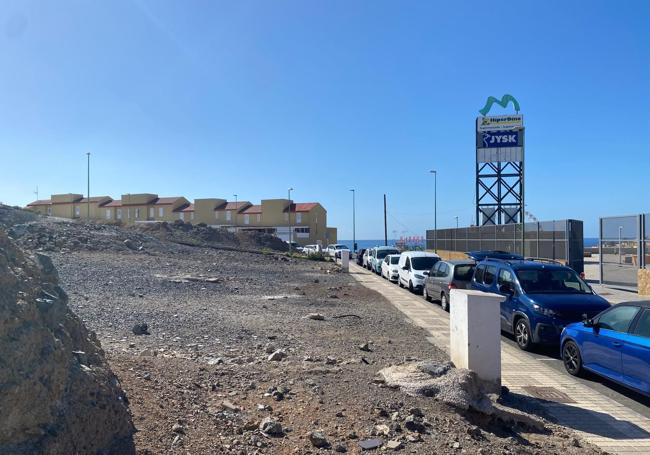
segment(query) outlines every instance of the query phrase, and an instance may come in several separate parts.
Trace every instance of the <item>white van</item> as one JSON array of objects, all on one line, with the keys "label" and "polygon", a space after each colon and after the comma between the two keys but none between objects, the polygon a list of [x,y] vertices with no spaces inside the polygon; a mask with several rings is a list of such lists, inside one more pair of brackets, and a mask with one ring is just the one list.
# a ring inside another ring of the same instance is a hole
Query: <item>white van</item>
[{"label": "white van", "polygon": [[422,292],[426,277],[431,269],[441,258],[436,254],[419,251],[409,251],[401,253],[398,264],[399,276],[398,281],[399,287],[407,287],[412,292]]}]

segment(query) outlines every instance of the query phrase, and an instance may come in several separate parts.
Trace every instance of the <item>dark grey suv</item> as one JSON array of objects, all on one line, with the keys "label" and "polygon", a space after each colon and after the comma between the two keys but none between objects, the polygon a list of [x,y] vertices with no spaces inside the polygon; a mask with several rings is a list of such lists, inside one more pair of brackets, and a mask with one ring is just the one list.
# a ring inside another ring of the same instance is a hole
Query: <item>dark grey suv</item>
[{"label": "dark grey suv", "polygon": [[442,309],[449,312],[450,290],[454,288],[465,289],[470,288],[470,284],[472,279],[476,262],[469,260],[451,260],[449,261],[440,261],[434,265],[427,276],[423,290],[423,297],[428,301],[435,300],[440,302]]}]

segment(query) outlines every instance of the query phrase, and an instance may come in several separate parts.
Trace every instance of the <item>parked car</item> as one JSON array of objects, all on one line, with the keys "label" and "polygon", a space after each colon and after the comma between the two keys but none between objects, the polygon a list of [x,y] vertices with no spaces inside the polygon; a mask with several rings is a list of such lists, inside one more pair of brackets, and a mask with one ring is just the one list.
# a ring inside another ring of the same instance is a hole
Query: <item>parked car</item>
[{"label": "parked car", "polygon": [[317,244],[309,244],[311,245],[306,245],[303,249],[303,253],[308,254],[315,254],[323,251],[321,245]]},{"label": "parked car", "polygon": [[650,301],[639,301],[618,304],[590,319],[565,326],[561,336],[561,355],[565,368],[571,375],[580,376],[587,370],[612,380],[646,395],[650,395]]},{"label": "parked car", "polygon": [[351,251],[349,247],[345,245],[337,245],[335,249],[334,257],[338,259],[342,258],[341,257],[341,252],[345,250],[346,251],[348,251],[348,258],[351,258]]},{"label": "parked car", "polygon": [[376,252],[374,246],[373,248],[369,248],[367,251],[368,255],[367,253],[366,265],[365,265],[368,270],[372,270],[372,263],[374,260],[374,255]]},{"label": "parked car", "polygon": [[476,264],[473,260],[452,260],[448,261],[439,261],[433,266],[425,280],[425,284],[423,290],[423,298],[428,301],[433,300],[440,301],[441,306],[445,311],[449,311],[450,294],[450,290],[455,288],[462,289],[466,289],[470,288],[471,282]]},{"label": "parked car", "polygon": [[287,245],[294,251],[299,252],[303,252],[303,247],[299,244],[296,242],[291,241],[293,242],[286,241]]},{"label": "parked car", "polygon": [[440,258],[437,254],[418,251],[411,251],[401,253],[398,265],[399,274],[398,283],[400,287],[407,287],[412,292],[421,292],[424,286],[424,281],[430,270]]},{"label": "parked car", "polygon": [[364,256],[365,254],[366,256],[366,249],[361,249],[357,251],[356,256],[356,261],[357,265],[363,266]]},{"label": "parked car", "polygon": [[514,334],[518,346],[524,350],[529,350],[536,344],[550,344],[559,343],[562,330],[570,323],[581,321],[584,315],[589,318],[593,317],[610,306],[606,300],[596,294],[571,268],[561,265],[519,260],[513,261],[487,259],[477,264],[472,280],[471,288],[506,296],[500,307],[501,329],[506,332]]},{"label": "parked car", "polygon": [[392,282],[397,282],[399,275],[399,270],[398,266],[400,254],[388,254],[383,260],[381,264],[381,276],[387,279]]},{"label": "parked car", "polygon": [[370,249],[365,249],[362,258],[362,267],[367,268],[368,268],[368,264]]},{"label": "parked car", "polygon": [[370,261],[370,269],[376,273],[380,275],[382,262],[387,255],[392,254],[400,254],[399,250],[393,247],[383,246],[372,248],[373,252]]},{"label": "parked car", "polygon": [[482,250],[478,251],[472,251],[465,253],[469,258],[475,261],[481,261],[488,258],[496,259],[511,260],[522,260],[525,258],[522,256],[514,253],[498,250]]},{"label": "parked car", "polygon": [[331,257],[336,257],[336,253],[337,251],[343,249],[347,249],[349,252],[349,248],[345,245],[341,244],[332,244],[328,245],[325,251],[326,254]]}]

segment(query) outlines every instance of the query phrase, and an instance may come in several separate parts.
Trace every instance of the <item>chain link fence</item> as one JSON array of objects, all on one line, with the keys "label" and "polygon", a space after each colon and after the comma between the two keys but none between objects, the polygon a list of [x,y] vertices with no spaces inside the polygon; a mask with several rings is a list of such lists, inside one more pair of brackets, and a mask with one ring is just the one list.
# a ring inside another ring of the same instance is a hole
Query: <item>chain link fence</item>
[{"label": "chain link fence", "polygon": [[650,227],[646,221],[650,221],[650,214],[641,214],[628,216],[606,217],[600,219],[600,241],[599,245],[600,263],[600,275],[602,284],[632,288],[638,288],[638,268],[647,268],[650,259],[647,255],[650,250]]}]

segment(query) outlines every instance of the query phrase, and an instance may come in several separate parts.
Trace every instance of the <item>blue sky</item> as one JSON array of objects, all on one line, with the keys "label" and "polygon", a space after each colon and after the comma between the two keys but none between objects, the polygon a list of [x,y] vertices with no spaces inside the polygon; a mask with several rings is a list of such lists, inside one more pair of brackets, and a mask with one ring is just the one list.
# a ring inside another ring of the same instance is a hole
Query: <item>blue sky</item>
[{"label": "blue sky", "polygon": [[[229,197],[236,192],[242,200],[283,197],[292,185],[296,201],[319,201],[327,208],[329,225],[339,227],[339,238],[351,238],[351,188],[357,189],[357,238],[382,238],[382,194],[388,193],[389,232],[421,236],[433,223],[433,181],[428,169],[438,169],[438,225],[471,224],[474,212],[474,119],[488,95],[513,94],[519,101],[526,121],[526,207],[540,220],[573,218],[585,220],[585,236],[595,236],[598,216],[650,211],[647,200],[650,87],[650,3],[642,1],[449,2],[419,1],[177,1],[113,0],[104,2],[4,0],[0,13],[0,201],[13,204],[28,204],[37,185],[41,195],[60,192],[86,192],[85,152],[92,152],[92,193],[119,197],[120,193],[155,192],[162,196]],[[512,112],[495,107],[490,114]]]}]

